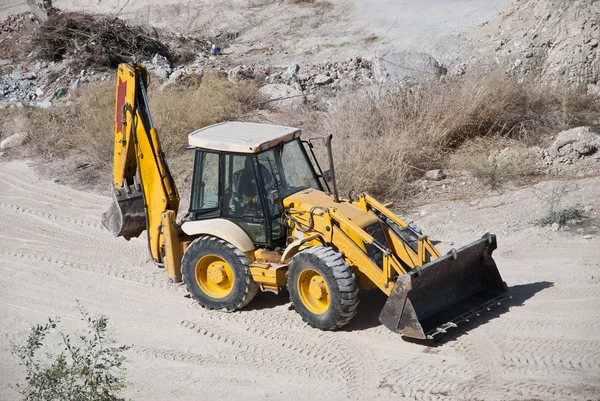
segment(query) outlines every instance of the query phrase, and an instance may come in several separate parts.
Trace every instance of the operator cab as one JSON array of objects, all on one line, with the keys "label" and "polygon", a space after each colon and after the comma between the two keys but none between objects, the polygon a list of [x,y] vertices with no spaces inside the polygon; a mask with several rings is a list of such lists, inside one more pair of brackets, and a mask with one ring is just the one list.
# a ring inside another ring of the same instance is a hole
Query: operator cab
[{"label": "operator cab", "polygon": [[195,149],[195,159],[188,221],[195,221],[222,218],[233,222],[245,231],[255,245],[264,246],[272,249],[286,245],[286,229],[282,203],[284,198],[304,189],[313,188],[322,191],[327,184],[317,163],[318,174],[311,162],[303,143],[300,139],[300,131],[295,128],[265,124],[234,122],[225,122],[200,129],[189,134],[189,145]]}]

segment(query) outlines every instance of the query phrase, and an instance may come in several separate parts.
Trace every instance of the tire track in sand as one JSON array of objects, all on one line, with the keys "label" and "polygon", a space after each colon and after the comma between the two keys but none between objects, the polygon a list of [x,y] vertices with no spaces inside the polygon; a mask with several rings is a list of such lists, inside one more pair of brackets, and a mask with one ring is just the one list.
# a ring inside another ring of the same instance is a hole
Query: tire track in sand
[{"label": "tire track in sand", "polygon": [[73,258],[68,260],[49,255],[39,254],[35,252],[15,251],[4,249],[0,249],[0,257],[3,261],[7,258],[17,258],[32,263],[39,263],[41,262],[55,264],[62,268],[66,267],[91,272],[101,273],[118,278],[138,283],[170,290],[185,293],[182,287],[169,284],[165,275],[148,273],[134,269],[130,270],[126,270],[118,267],[110,263],[95,262],[91,263],[86,259]]},{"label": "tire track in sand", "polygon": [[[279,316],[266,316],[258,317],[250,312],[245,312],[226,314],[222,312],[220,317],[213,319],[217,313],[209,312],[203,318],[207,318],[213,322],[199,321],[183,321],[182,326],[214,340],[235,346],[242,351],[244,358],[252,358],[245,354],[260,355],[269,366],[277,370],[288,371],[310,377],[334,376],[345,382],[347,389],[347,397],[359,398],[365,386],[364,380],[370,377],[365,362],[351,345],[337,336],[344,333],[321,332],[304,324],[294,328],[286,328],[277,323]],[[228,323],[235,322],[236,330],[232,330],[232,324],[219,325],[218,322]]]}]

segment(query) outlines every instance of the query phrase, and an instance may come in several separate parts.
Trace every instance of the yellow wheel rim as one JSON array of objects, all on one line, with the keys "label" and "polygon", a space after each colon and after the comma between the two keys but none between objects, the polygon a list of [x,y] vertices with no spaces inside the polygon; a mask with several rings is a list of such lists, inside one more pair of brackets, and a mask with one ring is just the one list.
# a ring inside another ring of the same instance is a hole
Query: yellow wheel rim
[{"label": "yellow wheel rim", "polygon": [[325,280],[317,271],[308,269],[301,272],[298,278],[298,284],[297,286],[300,298],[307,309],[316,314],[324,314],[328,309],[331,302],[329,289]]},{"label": "yellow wheel rim", "polygon": [[210,254],[201,257],[196,264],[195,271],[195,277],[198,285],[204,293],[213,298],[223,298],[230,294],[234,285],[234,277],[232,269],[226,261],[219,256]]}]

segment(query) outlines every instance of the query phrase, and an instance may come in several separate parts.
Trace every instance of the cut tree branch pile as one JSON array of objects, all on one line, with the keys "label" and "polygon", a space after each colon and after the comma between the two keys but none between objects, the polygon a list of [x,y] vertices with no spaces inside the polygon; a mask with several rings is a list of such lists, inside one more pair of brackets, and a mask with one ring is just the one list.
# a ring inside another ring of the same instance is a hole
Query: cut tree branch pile
[{"label": "cut tree branch pile", "polygon": [[32,37],[31,44],[36,58],[51,61],[60,61],[64,59],[72,59],[71,65],[76,68],[86,69],[91,68],[116,68],[121,63],[136,60],[150,59],[157,53],[172,61],[173,57],[167,45],[150,35],[144,28],[128,26],[125,22],[117,18],[111,17],[73,12],[67,12],[51,16],[41,24]]}]

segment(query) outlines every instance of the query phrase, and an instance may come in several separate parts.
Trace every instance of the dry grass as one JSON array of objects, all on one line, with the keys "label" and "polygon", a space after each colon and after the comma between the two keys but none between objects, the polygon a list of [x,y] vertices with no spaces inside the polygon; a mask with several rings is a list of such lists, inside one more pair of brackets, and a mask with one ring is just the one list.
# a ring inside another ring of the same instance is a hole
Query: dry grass
[{"label": "dry grass", "polygon": [[29,138],[29,145],[38,156],[49,157],[60,156],[72,150],[84,155],[91,163],[100,164],[107,163],[112,157],[112,144],[114,113],[114,85],[111,81],[96,85],[89,85],[86,90],[76,91],[71,107],[61,106],[46,110],[42,109],[29,109],[26,114],[27,130]]},{"label": "dry grass", "polygon": [[[112,165],[114,110],[114,81],[96,85],[90,85],[76,94],[71,107],[56,107],[48,110],[30,109],[20,114],[23,125],[29,136],[28,143],[29,147],[35,155],[49,158],[74,153],[78,156],[78,160],[84,160],[97,167],[109,171]],[[205,76],[195,87],[184,89],[166,89],[162,91],[150,90],[149,97],[154,122],[160,135],[163,148],[170,160],[183,153],[182,149],[187,145],[187,134],[206,125],[226,120],[234,120],[240,118],[256,104],[257,88],[253,83],[236,85],[225,79],[214,76]]]},{"label": "dry grass", "polygon": [[[504,80],[485,77],[479,79],[457,80],[442,84],[426,84],[408,89],[397,86],[379,87],[373,90],[340,96],[337,105],[327,113],[308,110],[270,115],[268,122],[297,126],[305,131],[305,138],[334,135],[336,167],[340,187],[346,194],[349,189],[367,191],[376,196],[399,199],[410,197],[415,186],[410,184],[428,169],[456,167],[467,170],[490,187],[496,187],[505,182],[528,176],[532,171],[526,162],[489,158],[490,151],[502,147],[509,141],[522,147],[542,143],[552,134],[569,127],[580,116],[591,112],[600,113],[600,106],[585,95],[526,85]],[[190,88],[150,89],[149,94],[153,117],[174,175],[185,181],[190,169],[190,153],[182,152],[189,132],[212,123],[228,120],[248,119],[248,113],[257,106],[257,87],[255,83],[234,84],[221,77],[206,76]],[[36,154],[44,156],[62,155],[73,150],[95,166],[110,167],[112,163],[112,136],[114,112],[114,91],[113,82],[95,86],[90,85],[77,94],[72,107],[25,111],[23,116],[30,139],[29,144]]]},{"label": "dry grass", "polygon": [[443,85],[431,84],[405,89],[398,87],[383,87],[366,93],[345,97],[321,122],[318,132],[322,135],[333,134],[340,187],[345,190],[355,189],[364,190],[379,196],[401,198],[409,195],[410,182],[421,177],[428,169],[448,167],[450,154],[476,138],[510,138],[529,145],[536,144],[544,140],[546,134],[556,132],[567,127],[579,113],[598,109],[598,105],[584,95],[560,92],[554,89],[536,87],[500,79],[482,78],[453,81]]},{"label": "dry grass", "polygon": [[538,161],[538,156],[520,141],[501,137],[480,137],[469,141],[451,156],[449,163],[451,169],[461,171],[467,171],[480,182],[491,189],[498,189],[506,183],[525,183],[538,174],[536,166]]},{"label": "dry grass", "polygon": [[233,83],[223,78],[209,75],[202,78],[201,82],[193,88],[178,88],[166,89],[161,92],[151,92],[149,99],[154,121],[160,134],[162,144],[168,157],[173,155],[187,145],[187,135],[194,130],[217,122],[240,119],[249,111],[256,107],[258,100],[258,86],[252,82]]}]

